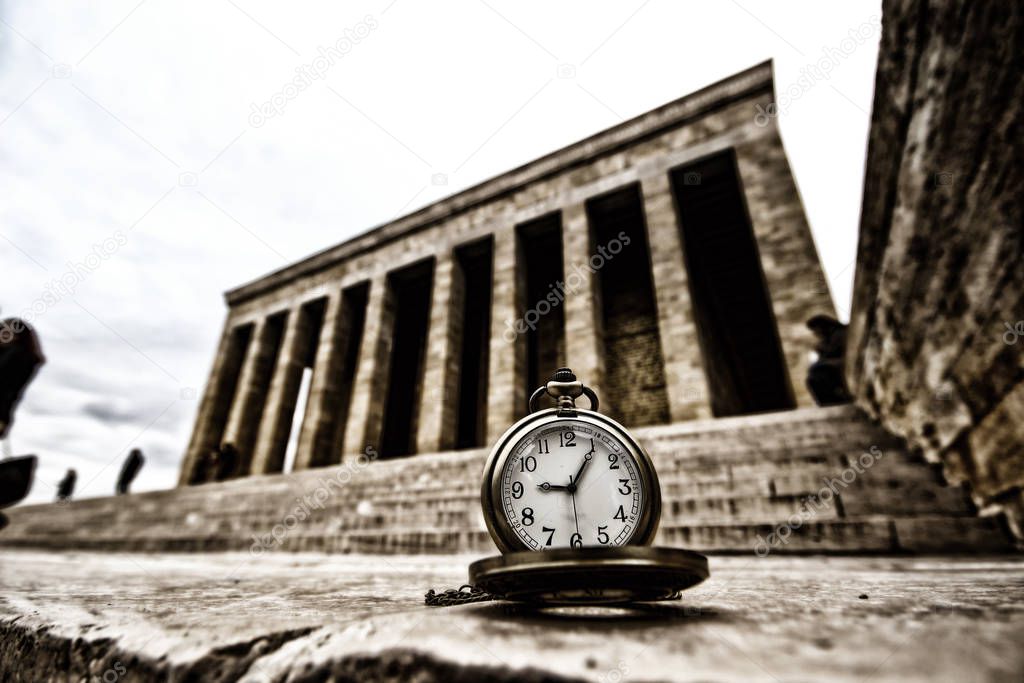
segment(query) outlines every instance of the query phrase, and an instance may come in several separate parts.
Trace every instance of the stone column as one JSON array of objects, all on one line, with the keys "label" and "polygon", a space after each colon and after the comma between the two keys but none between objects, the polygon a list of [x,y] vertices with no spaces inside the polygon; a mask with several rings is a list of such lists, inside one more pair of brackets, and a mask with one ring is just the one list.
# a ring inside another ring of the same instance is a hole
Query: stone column
[{"label": "stone column", "polygon": [[808,358],[815,345],[815,336],[806,327],[806,321],[816,314],[836,315],[827,279],[823,273],[798,192],[779,135],[774,132],[736,147],[737,165],[757,244],[779,336],[796,402],[799,407],[815,405],[804,382],[809,362]]},{"label": "stone column", "polygon": [[266,394],[279,341],[274,325],[264,318],[255,323],[251,341],[242,368],[235,397],[221,441],[235,446],[239,453],[238,475],[243,476],[250,473],[254,447],[257,437],[260,417],[266,402]]},{"label": "stone column", "polygon": [[374,456],[380,451],[386,389],[388,381],[394,319],[394,306],[386,274],[379,274],[370,281],[364,330],[344,440],[343,457],[356,456],[372,449],[367,455]]},{"label": "stone column", "polygon": [[253,457],[252,472],[256,474],[281,472],[283,466],[307,353],[309,348],[310,334],[308,317],[301,307],[297,307],[289,312],[284,335],[264,409]]},{"label": "stone column", "polygon": [[579,203],[562,208],[563,261],[563,274],[565,282],[565,299],[564,303],[566,350],[565,366],[572,368],[578,378],[586,385],[594,389],[603,403],[612,404],[612,397],[605,396],[602,391],[604,375],[604,348],[601,317],[600,272],[591,273],[587,264],[595,252],[585,204]]},{"label": "stone column", "polygon": [[429,326],[426,344],[425,363],[416,441],[416,453],[427,453],[449,449],[455,446],[459,377],[459,359],[462,335],[462,309],[464,297],[463,276],[452,251],[446,251],[437,257],[434,274]]},{"label": "stone column", "polygon": [[525,334],[516,332],[516,322],[522,311],[520,300],[522,285],[519,265],[522,261],[515,228],[510,225],[501,227],[494,235],[492,302],[488,376],[488,397],[486,421],[488,443],[493,444],[520,415],[526,400],[525,375],[526,361]]},{"label": "stone column", "polygon": [[179,486],[190,484],[199,460],[218,446],[234,399],[238,376],[246,350],[239,336],[239,327],[232,326],[230,317],[226,322],[206,387],[197,414],[191,440],[182,465],[179,478]]},{"label": "stone column", "polygon": [[339,290],[331,292],[326,302],[305,412],[302,423],[294,466],[295,470],[319,467],[338,462],[341,454],[335,451],[337,446],[335,439],[342,417],[340,413],[343,401],[341,381],[343,361],[347,352],[350,332],[350,312],[345,309],[343,293]]},{"label": "stone column", "polygon": [[709,391],[692,307],[679,227],[668,174],[661,174],[643,178],[641,183],[657,310],[662,357],[665,365],[665,379],[671,422],[708,418],[712,416]]}]

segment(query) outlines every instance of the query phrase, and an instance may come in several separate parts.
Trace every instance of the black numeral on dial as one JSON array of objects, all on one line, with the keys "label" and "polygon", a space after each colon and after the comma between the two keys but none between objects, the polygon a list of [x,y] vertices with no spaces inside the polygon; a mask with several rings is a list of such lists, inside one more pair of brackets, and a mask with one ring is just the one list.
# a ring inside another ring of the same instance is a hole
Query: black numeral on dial
[{"label": "black numeral on dial", "polygon": [[[522,522],[524,526],[532,526],[534,523],[534,514],[533,509],[529,507],[525,507],[522,511]],[[620,505],[620,513],[622,509]]]},{"label": "black numeral on dial", "polygon": [[630,495],[632,491],[631,488],[629,479],[618,479],[621,485],[618,490],[621,495]]},{"label": "black numeral on dial", "polygon": [[551,546],[552,544],[554,534],[556,530],[554,528],[542,527],[542,531],[549,534],[545,544],[547,546]]},{"label": "black numeral on dial", "polygon": [[620,505],[616,513],[613,517],[615,519],[624,522],[626,521],[626,516],[622,505]]},{"label": "black numeral on dial", "polygon": [[537,464],[535,456],[528,456],[520,459],[520,473],[527,472],[527,471],[532,472],[536,470]]},{"label": "black numeral on dial", "polygon": [[577,445],[575,441],[575,433],[571,431],[567,431],[560,434],[560,447],[574,447]]},{"label": "black numeral on dial", "polygon": [[518,499],[522,498],[524,492],[524,488],[522,483],[518,481],[513,482],[511,489],[513,499]]},{"label": "black numeral on dial", "polygon": [[608,458],[610,463],[609,468],[611,470],[615,470],[620,469],[618,462],[618,455],[614,453],[609,453]]},{"label": "black numeral on dial", "polygon": [[574,533],[571,537],[570,543],[572,548],[578,548],[582,547],[582,536],[578,533]]},{"label": "black numeral on dial", "polygon": [[606,531],[608,527],[606,526],[598,526],[598,530],[597,539],[599,543],[604,544],[609,544],[610,538]]}]

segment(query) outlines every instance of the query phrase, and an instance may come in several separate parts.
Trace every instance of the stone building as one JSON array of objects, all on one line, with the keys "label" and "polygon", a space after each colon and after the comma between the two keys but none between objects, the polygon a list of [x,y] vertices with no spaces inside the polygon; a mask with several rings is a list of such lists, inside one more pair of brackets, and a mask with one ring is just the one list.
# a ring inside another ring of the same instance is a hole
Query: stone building
[{"label": "stone building", "polygon": [[255,556],[271,550],[406,554],[494,552],[481,512],[479,486],[484,460],[495,439],[527,409],[527,395],[559,365],[570,365],[601,397],[601,409],[626,424],[653,457],[664,501],[656,543],[724,553],[1001,552],[1015,547],[1002,515],[982,516],[962,485],[949,485],[936,467],[853,405],[814,407],[803,381],[814,341],[805,321],[834,309],[777,129],[767,112],[774,96],[771,64],[767,62],[228,292],[228,316],[176,489],[13,509],[0,546],[167,551],[247,550]]},{"label": "stone building", "polygon": [[[225,442],[239,449],[238,475],[282,472],[290,437],[296,439],[294,470],[332,465],[368,449],[385,458],[489,445],[526,410],[527,397],[558,365],[569,365],[600,394],[604,411],[631,427],[785,410],[812,404],[803,382],[813,338],[804,323],[816,314],[835,312],[775,121],[761,114],[773,99],[772,64],[764,63],[470,188],[227,293],[228,316],[181,473],[181,485],[208,479],[202,458]],[[293,419],[303,386],[308,386],[304,415]]]}]

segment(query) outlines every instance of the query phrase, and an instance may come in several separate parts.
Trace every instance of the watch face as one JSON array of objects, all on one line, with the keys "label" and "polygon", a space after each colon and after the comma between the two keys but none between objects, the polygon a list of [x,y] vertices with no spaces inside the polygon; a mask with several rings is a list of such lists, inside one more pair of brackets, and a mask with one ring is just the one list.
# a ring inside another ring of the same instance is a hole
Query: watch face
[{"label": "watch face", "polygon": [[610,432],[597,425],[572,419],[560,419],[539,426],[528,432],[514,444],[501,472],[499,484],[500,500],[496,501],[509,526],[527,548],[534,550],[570,547],[619,546],[627,544],[637,531],[648,494],[639,464],[626,446]]}]

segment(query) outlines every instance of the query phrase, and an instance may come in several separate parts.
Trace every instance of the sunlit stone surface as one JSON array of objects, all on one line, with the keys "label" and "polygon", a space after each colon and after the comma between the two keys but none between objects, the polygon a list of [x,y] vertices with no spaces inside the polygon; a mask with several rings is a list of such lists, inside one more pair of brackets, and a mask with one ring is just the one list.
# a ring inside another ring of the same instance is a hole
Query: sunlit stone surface
[{"label": "sunlit stone surface", "polygon": [[443,609],[423,606],[425,589],[459,586],[474,555],[435,557],[280,554],[146,555],[5,551],[0,558],[0,675],[8,681],[41,681],[69,669],[69,679],[124,667],[123,680],[313,681],[332,680],[502,681],[567,680],[770,681],[774,680],[935,681],[1019,680],[1024,664],[1024,561],[1018,559],[772,558],[711,558],[712,578],[677,601],[632,611],[580,609],[536,613],[494,602]]}]

